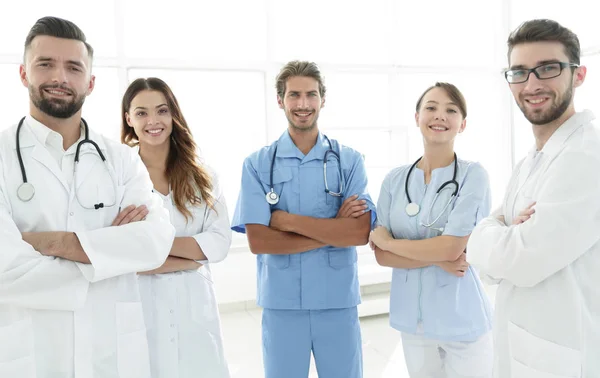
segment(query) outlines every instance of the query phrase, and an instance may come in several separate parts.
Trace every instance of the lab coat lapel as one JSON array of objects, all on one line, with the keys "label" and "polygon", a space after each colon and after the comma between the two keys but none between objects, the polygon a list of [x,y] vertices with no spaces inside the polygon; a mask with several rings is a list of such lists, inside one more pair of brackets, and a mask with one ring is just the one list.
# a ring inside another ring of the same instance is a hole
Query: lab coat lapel
[{"label": "lab coat lapel", "polygon": [[[68,184],[63,175],[49,151],[38,143],[32,141],[33,137],[29,132],[27,135],[31,141],[31,147],[33,145],[32,158],[38,162],[50,171],[60,182],[67,193],[69,192],[69,188]],[[34,174],[31,169],[28,169],[26,161],[24,161],[25,169],[28,174]],[[22,155],[23,153],[24,145],[22,145]]]}]

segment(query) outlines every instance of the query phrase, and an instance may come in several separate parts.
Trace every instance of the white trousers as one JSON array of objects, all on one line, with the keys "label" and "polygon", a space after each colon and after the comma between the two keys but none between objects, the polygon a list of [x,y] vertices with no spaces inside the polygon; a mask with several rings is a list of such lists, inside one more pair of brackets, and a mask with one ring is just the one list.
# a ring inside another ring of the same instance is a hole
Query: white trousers
[{"label": "white trousers", "polygon": [[474,342],[448,342],[430,339],[418,334],[401,333],[403,348],[407,367],[411,378],[491,378],[493,367],[493,341],[491,330]]}]

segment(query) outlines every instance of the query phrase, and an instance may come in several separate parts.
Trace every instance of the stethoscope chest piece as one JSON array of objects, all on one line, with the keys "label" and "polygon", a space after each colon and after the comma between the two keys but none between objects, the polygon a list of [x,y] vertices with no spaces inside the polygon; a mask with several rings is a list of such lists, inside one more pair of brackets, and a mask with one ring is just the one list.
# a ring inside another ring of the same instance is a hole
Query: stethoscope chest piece
[{"label": "stethoscope chest piece", "polygon": [[274,205],[278,203],[279,201],[279,195],[271,189],[266,195],[266,200],[270,205]]},{"label": "stethoscope chest piece", "polygon": [[23,183],[18,187],[17,194],[18,197],[21,201],[26,202],[30,201],[33,197],[35,193],[35,189],[33,185],[28,182],[24,182],[26,183]]},{"label": "stethoscope chest piece", "polygon": [[411,217],[415,216],[419,213],[420,209],[420,207],[418,204],[411,202],[409,203],[408,203],[406,207],[406,211],[407,215]]}]

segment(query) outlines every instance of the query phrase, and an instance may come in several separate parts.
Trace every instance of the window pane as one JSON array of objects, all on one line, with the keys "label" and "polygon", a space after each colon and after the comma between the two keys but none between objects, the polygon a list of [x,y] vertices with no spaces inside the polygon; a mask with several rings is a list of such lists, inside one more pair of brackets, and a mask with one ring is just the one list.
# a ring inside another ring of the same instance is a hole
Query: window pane
[{"label": "window pane", "polygon": [[125,0],[123,5],[127,19],[125,23],[125,47],[127,56],[135,58],[153,58],[161,60],[217,62],[263,62],[266,58],[266,19],[265,0],[232,0],[192,2],[183,0],[171,0],[167,6],[163,0]]},{"label": "window pane", "polygon": [[[27,7],[18,11],[9,11],[9,15],[3,14],[3,20],[0,24],[0,35],[7,36],[2,39],[2,54],[22,55],[26,37],[30,29],[39,18],[51,15],[60,17],[73,22],[82,29],[88,41],[94,49],[96,57],[114,57],[116,53],[115,5],[113,0],[104,1],[93,6],[93,11],[83,6],[80,0],[62,0],[58,6],[56,2],[44,0],[32,0],[22,4]],[[12,9],[17,9],[16,5]]]},{"label": "window pane", "polygon": [[494,204],[499,204],[503,197],[505,186],[510,174],[509,134],[510,118],[505,110],[509,105],[508,88],[500,75],[439,74],[413,74],[411,75],[399,75],[396,90],[397,97],[395,101],[403,125],[407,126],[409,143],[409,159],[411,163],[423,153],[422,135],[416,125],[414,117],[416,102],[423,91],[437,81],[445,81],[456,85],[462,92],[467,102],[467,125],[465,131],[456,138],[455,149],[459,158],[480,162],[486,169],[490,176]]},{"label": "window pane", "polygon": [[[129,74],[130,81],[140,77],[156,76],[166,81],[175,94],[196,141],[207,164],[213,168],[219,176],[229,208],[230,216],[232,216],[240,187],[242,165],[245,158],[251,153],[265,145],[264,76],[257,73],[152,70],[131,70]],[[234,83],[228,86],[223,83]],[[243,89],[239,93],[235,89]]]},{"label": "window pane", "polygon": [[391,127],[389,97],[390,93],[389,76],[385,74],[332,73],[323,72],[327,89],[325,106],[321,112],[319,124],[323,127],[331,128],[368,127]]},{"label": "window pane", "polygon": [[95,87],[93,91],[86,99],[83,109],[82,115],[88,123],[90,128],[116,141],[120,141],[120,111],[121,93],[117,69],[111,68],[95,67],[92,72],[96,76]]},{"label": "window pane", "polygon": [[448,66],[491,66],[500,59],[501,52],[497,43],[497,35],[502,32],[502,2],[493,2],[474,0],[462,0],[459,7],[456,2],[446,1],[403,1],[397,14],[398,31],[395,35],[396,39],[395,48],[395,63],[403,65]]},{"label": "window pane", "polygon": [[341,144],[352,148],[362,154],[365,159],[365,165],[368,167],[387,167],[391,166],[390,157],[391,159],[391,144],[390,131],[348,130],[338,130],[334,129],[330,130],[322,127],[322,131],[329,137],[333,139],[337,139]]},{"label": "window pane", "polygon": [[0,131],[16,125],[21,118],[29,113],[29,99],[28,90],[21,82],[19,74],[19,64],[0,64],[0,81],[7,90],[0,91],[0,102],[3,106],[4,121],[0,126]]},{"label": "window pane", "polygon": [[542,3],[535,0],[512,0],[509,7],[512,11],[511,18],[511,31],[513,30],[526,20],[546,18],[557,21],[577,34],[580,41],[581,48],[584,49],[600,45],[600,36],[597,17],[597,12],[589,10],[589,2],[586,0],[572,0],[567,3],[563,0],[547,0]]},{"label": "window pane", "polygon": [[295,59],[316,61],[320,63],[368,64],[379,64],[392,63],[388,49],[391,44],[392,9],[390,0],[372,0],[367,3],[359,0],[332,0],[328,1],[306,0],[301,3],[286,1],[272,1],[270,11],[272,28],[270,37],[273,48],[273,56],[276,61],[284,62]]}]

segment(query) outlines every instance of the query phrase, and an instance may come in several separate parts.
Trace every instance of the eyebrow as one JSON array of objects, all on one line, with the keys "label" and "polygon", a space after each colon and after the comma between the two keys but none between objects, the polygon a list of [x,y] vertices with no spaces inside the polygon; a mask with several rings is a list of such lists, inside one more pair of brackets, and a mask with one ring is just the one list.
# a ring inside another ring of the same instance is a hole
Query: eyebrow
[{"label": "eyebrow", "polygon": [[[546,64],[553,63],[557,63],[561,62],[557,59],[548,59],[550,60],[546,60],[538,61],[535,65],[535,67]],[[524,65],[516,65],[510,67],[511,70],[520,69],[529,69]]]},{"label": "eyebrow", "polygon": [[[41,62],[52,62],[56,61],[56,59],[49,57],[41,56],[36,59],[36,61]],[[74,60],[68,60],[66,61],[69,65],[70,64],[77,66],[81,68],[84,68],[84,64],[82,62]]]},{"label": "eyebrow", "polygon": [[[148,110],[146,109],[148,108],[141,106],[134,108],[134,111],[139,109],[144,110]],[[161,104],[160,104],[155,107],[157,109],[164,106],[167,106],[167,104],[165,103]]]},{"label": "eyebrow", "polygon": [[[430,100],[426,102],[426,104],[429,103],[440,104],[436,101],[434,100]],[[446,103],[447,105],[451,105],[458,106],[458,105],[451,101]]]}]

